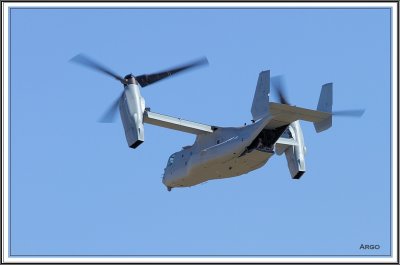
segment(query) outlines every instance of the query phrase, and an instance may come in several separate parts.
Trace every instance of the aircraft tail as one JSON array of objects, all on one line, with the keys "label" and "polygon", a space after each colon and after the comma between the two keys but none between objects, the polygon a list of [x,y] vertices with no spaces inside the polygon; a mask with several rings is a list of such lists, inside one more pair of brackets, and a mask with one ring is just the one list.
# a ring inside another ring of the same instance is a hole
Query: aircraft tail
[{"label": "aircraft tail", "polygon": [[[321,91],[319,100],[317,108],[318,111],[329,113],[332,113],[333,95],[333,85],[332,83],[328,83],[323,85]],[[314,126],[317,133],[321,132],[328,129],[332,126],[332,115],[328,115],[330,116],[328,117],[323,120],[319,122],[314,122]]]},{"label": "aircraft tail", "polygon": [[253,118],[253,120],[257,120],[265,116],[269,111],[269,105],[270,81],[270,71],[268,70],[266,71],[262,71],[259,75],[259,76],[254,96],[251,111]]}]

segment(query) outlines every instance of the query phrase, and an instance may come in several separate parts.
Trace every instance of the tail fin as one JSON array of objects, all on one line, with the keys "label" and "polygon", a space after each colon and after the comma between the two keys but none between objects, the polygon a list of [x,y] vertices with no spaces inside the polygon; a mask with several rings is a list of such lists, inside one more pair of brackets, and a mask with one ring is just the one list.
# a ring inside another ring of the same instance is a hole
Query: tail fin
[{"label": "tail fin", "polygon": [[[323,112],[332,113],[333,95],[333,85],[332,83],[328,83],[323,85],[321,91],[319,100],[317,108],[317,110]],[[332,126],[332,115],[330,115],[330,116],[322,121],[314,123],[314,126],[317,133],[321,132],[328,129]]]},{"label": "tail fin", "polygon": [[269,109],[269,105],[270,81],[270,72],[269,70],[267,71],[262,71],[259,75],[259,76],[254,96],[251,111],[253,118],[253,120],[257,120],[263,117],[268,113]]}]

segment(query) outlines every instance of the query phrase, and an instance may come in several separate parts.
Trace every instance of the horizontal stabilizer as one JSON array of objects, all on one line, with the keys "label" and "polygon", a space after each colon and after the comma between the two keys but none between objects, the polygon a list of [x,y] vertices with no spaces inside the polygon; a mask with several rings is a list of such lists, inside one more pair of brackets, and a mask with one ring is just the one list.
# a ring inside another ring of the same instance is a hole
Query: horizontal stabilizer
[{"label": "horizontal stabilizer", "polygon": [[270,102],[269,107],[270,114],[272,115],[272,119],[270,123],[265,127],[270,128],[275,128],[289,124],[297,120],[302,120],[311,122],[315,123],[321,122],[331,117],[333,114],[329,113],[316,110],[307,109],[299,107],[287,105],[288,104],[282,104]]}]

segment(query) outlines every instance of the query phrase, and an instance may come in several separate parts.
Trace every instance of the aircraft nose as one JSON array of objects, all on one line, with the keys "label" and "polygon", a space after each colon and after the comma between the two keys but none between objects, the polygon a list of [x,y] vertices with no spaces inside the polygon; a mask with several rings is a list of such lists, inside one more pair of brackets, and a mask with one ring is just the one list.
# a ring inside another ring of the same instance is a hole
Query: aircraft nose
[{"label": "aircraft nose", "polygon": [[162,179],[162,183],[167,187],[171,187],[174,186],[173,183],[172,179],[165,174],[164,174]]},{"label": "aircraft nose", "polygon": [[165,174],[164,174],[162,178],[162,182],[165,186],[169,186],[167,184],[167,180]]}]

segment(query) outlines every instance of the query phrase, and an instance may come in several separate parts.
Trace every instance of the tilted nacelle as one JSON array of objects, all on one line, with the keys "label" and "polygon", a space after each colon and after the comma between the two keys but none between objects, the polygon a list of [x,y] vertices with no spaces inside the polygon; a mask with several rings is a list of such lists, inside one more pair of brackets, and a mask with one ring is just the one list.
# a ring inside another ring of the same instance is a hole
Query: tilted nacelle
[{"label": "tilted nacelle", "polygon": [[124,129],[127,142],[130,148],[137,148],[140,144],[144,142],[144,136],[143,115],[145,108],[145,102],[143,98],[140,93],[140,87],[136,84],[128,84],[124,86],[124,91],[119,104],[120,114]]},{"label": "tilted nacelle", "polygon": [[276,145],[275,150],[278,155],[285,153],[286,158],[289,170],[292,178],[294,179],[298,179],[304,174],[306,170],[305,161],[306,148],[304,144],[304,140],[302,131],[300,125],[299,120],[291,123],[288,127],[287,131],[281,136],[288,139],[293,139],[296,143],[295,145],[291,145],[279,144]]}]

